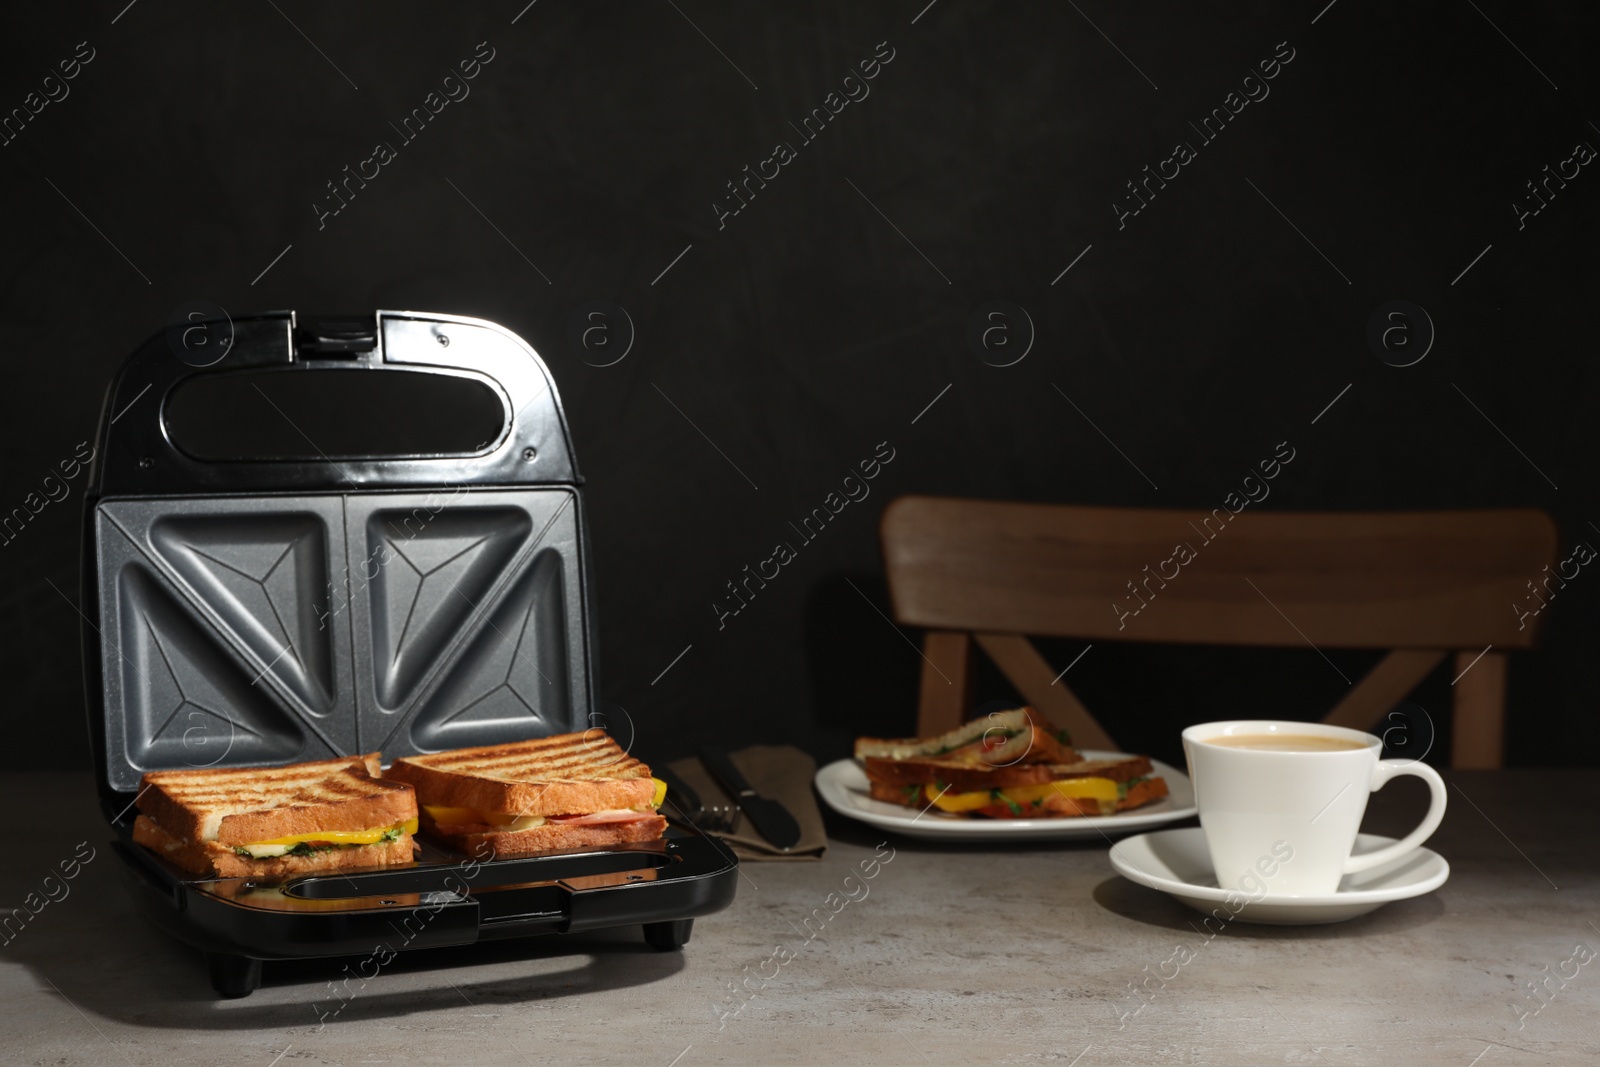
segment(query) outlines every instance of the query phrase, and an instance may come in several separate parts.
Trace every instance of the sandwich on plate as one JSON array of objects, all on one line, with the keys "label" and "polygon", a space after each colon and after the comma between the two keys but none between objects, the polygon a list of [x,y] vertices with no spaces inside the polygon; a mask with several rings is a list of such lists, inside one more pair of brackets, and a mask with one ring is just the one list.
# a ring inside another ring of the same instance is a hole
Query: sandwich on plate
[{"label": "sandwich on plate", "polygon": [[1151,760],[1140,755],[1085,760],[1070,744],[1070,738],[1029,707],[976,720],[937,738],[894,740],[862,738],[856,742],[856,756],[863,764],[873,799],[921,810],[933,809],[957,816],[1003,819],[1102,816],[1128,810],[1156,801],[1169,794],[1165,780],[1152,774]]},{"label": "sandwich on plate", "polygon": [[517,856],[546,850],[609,846],[660,839],[667,821],[656,812],[666,788],[651,775],[649,766],[631,757],[603,731],[591,730],[507,744],[476,747],[395,759],[387,778],[414,786],[420,804],[423,834],[456,851],[475,856]]},{"label": "sandwich on plate", "polygon": [[378,755],[373,754],[269,768],[215,768],[148,772],[142,777],[133,832],[134,840],[188,873],[203,877],[250,877],[281,878],[333,869],[384,866],[411,862],[419,812],[411,787],[377,777]]},{"label": "sandwich on plate", "polygon": [[855,757],[860,760],[872,758],[900,761],[913,760],[938,760],[976,766],[1002,766],[1025,763],[1054,762],[1073,762],[1080,759],[1067,732],[1056,727],[1029,705],[1013,709],[992,712],[935,738],[885,739],[862,737],[855,742]]}]

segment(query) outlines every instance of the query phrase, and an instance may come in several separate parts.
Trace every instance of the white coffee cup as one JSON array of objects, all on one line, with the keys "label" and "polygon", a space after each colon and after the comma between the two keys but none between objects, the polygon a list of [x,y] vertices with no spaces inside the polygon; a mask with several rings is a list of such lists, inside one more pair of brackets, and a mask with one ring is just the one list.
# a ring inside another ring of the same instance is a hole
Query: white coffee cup
[{"label": "white coffee cup", "polygon": [[[1382,742],[1378,737],[1352,729],[1316,723],[1276,721],[1224,721],[1190,726],[1182,736],[1201,821],[1220,889],[1241,890],[1251,897],[1328,895],[1336,892],[1342,876],[1372,869],[1413,852],[1437,829],[1447,806],[1446,788],[1438,773],[1419,760],[1380,760]],[[1396,776],[1409,774],[1424,778],[1431,790],[1430,810],[1416,830],[1392,845],[1353,857],[1352,851],[1369,796]],[[1241,738],[1271,735],[1288,748],[1234,747]],[[1355,747],[1317,750],[1295,748],[1293,738],[1308,738]]]}]

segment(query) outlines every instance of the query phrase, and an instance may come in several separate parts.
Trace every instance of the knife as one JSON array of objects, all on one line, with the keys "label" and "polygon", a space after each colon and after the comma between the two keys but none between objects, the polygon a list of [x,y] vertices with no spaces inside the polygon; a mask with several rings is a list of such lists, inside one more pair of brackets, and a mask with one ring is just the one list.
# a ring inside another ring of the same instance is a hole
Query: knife
[{"label": "knife", "polygon": [[698,757],[722,787],[727,790],[758,832],[777,849],[787,851],[797,844],[801,835],[800,827],[794,818],[780,802],[760,796],[750,785],[725,752],[701,749]]},{"label": "knife", "polygon": [[704,811],[704,805],[696,793],[675,773],[663,766],[655,768],[653,773],[667,784],[669,801],[683,819],[690,822]]}]

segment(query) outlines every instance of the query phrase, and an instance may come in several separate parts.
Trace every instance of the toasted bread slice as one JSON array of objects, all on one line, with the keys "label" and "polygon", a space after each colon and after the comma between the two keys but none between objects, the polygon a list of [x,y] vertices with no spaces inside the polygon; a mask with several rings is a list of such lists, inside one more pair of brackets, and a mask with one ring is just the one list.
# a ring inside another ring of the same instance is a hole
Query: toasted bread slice
[{"label": "toasted bread slice", "polygon": [[440,826],[423,819],[428,838],[458,852],[484,860],[509,857],[556,849],[604,847],[657,840],[664,834],[667,825],[665,817],[654,814],[625,822],[574,825],[558,822],[550,822],[535,828],[511,831],[471,825]]},{"label": "toasted bread slice", "polygon": [[526,816],[557,816],[613,810],[642,810],[650,807],[655,792],[648,765],[629,756],[613,739],[598,729],[507,744],[469,748],[395,759],[385,778],[412,785],[422,805]]},{"label": "toasted bread slice", "polygon": [[136,818],[133,829],[133,840],[187,872],[201,877],[282,879],[314,872],[393,865],[407,863],[413,859],[414,848],[411,835],[403,834],[395,841],[319,851],[310,856],[290,855],[261,859],[240,856],[230,847],[214,842],[202,842],[175,836],[148,816],[141,814]]},{"label": "toasted bread slice", "polygon": [[1130,756],[1114,759],[1077,760],[1071,763],[1038,763],[989,768],[938,760],[897,760],[870,758],[865,761],[865,771],[870,782],[894,788],[932,783],[958,793],[989,789],[1002,789],[1041,784],[1056,780],[1086,777],[1102,777],[1121,782],[1151,774],[1152,765],[1146,756]]},{"label": "toasted bread slice", "polygon": [[376,763],[376,754],[266,768],[214,768],[147,772],[143,777],[136,807],[175,838],[230,847],[304,833],[334,830],[357,831],[394,825],[417,817],[416,799],[410,785],[373,776],[368,769]]},{"label": "toasted bread slice", "polygon": [[1080,758],[1066,732],[1056,727],[1029,705],[1010,710],[992,713],[934,738],[884,739],[864,737],[855,741],[855,755],[858,759],[909,760],[935,759],[966,764],[1010,766],[1031,763],[1072,763]]},{"label": "toasted bread slice", "polygon": [[[1051,818],[1097,816],[1133,809],[1168,796],[1168,788],[1164,778],[1152,777],[1136,782],[1113,804],[1089,798],[1057,798],[1047,810],[1026,810],[1020,813],[1004,803],[981,809],[973,814],[988,818],[1004,819],[1025,818]],[[874,781],[870,783],[870,795],[873,799],[921,810],[932,806],[921,791],[913,792],[906,786]]]}]

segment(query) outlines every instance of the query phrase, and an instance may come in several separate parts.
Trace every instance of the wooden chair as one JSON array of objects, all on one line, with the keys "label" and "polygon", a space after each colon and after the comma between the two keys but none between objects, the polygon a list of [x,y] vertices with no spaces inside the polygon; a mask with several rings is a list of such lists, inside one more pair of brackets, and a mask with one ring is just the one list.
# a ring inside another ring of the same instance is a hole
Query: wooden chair
[{"label": "wooden chair", "polygon": [[970,707],[971,651],[975,641],[1031,704],[1062,725],[1086,749],[1118,747],[1025,635],[1110,641],[1391,650],[1325,717],[1324,721],[1368,730],[1449,654],[1455,652],[1452,764],[1457,767],[1500,767],[1503,761],[1506,650],[1533,647],[1544,615],[1519,616],[1539,605],[1530,592],[1554,589],[1557,531],[1548,514],[1532,509],[1371,513],[1294,513],[1167,510],[1047,505],[911,496],[892,501],[882,517],[881,536],[893,614],[898,623],[926,628],[918,717],[919,736],[954,728]]}]

